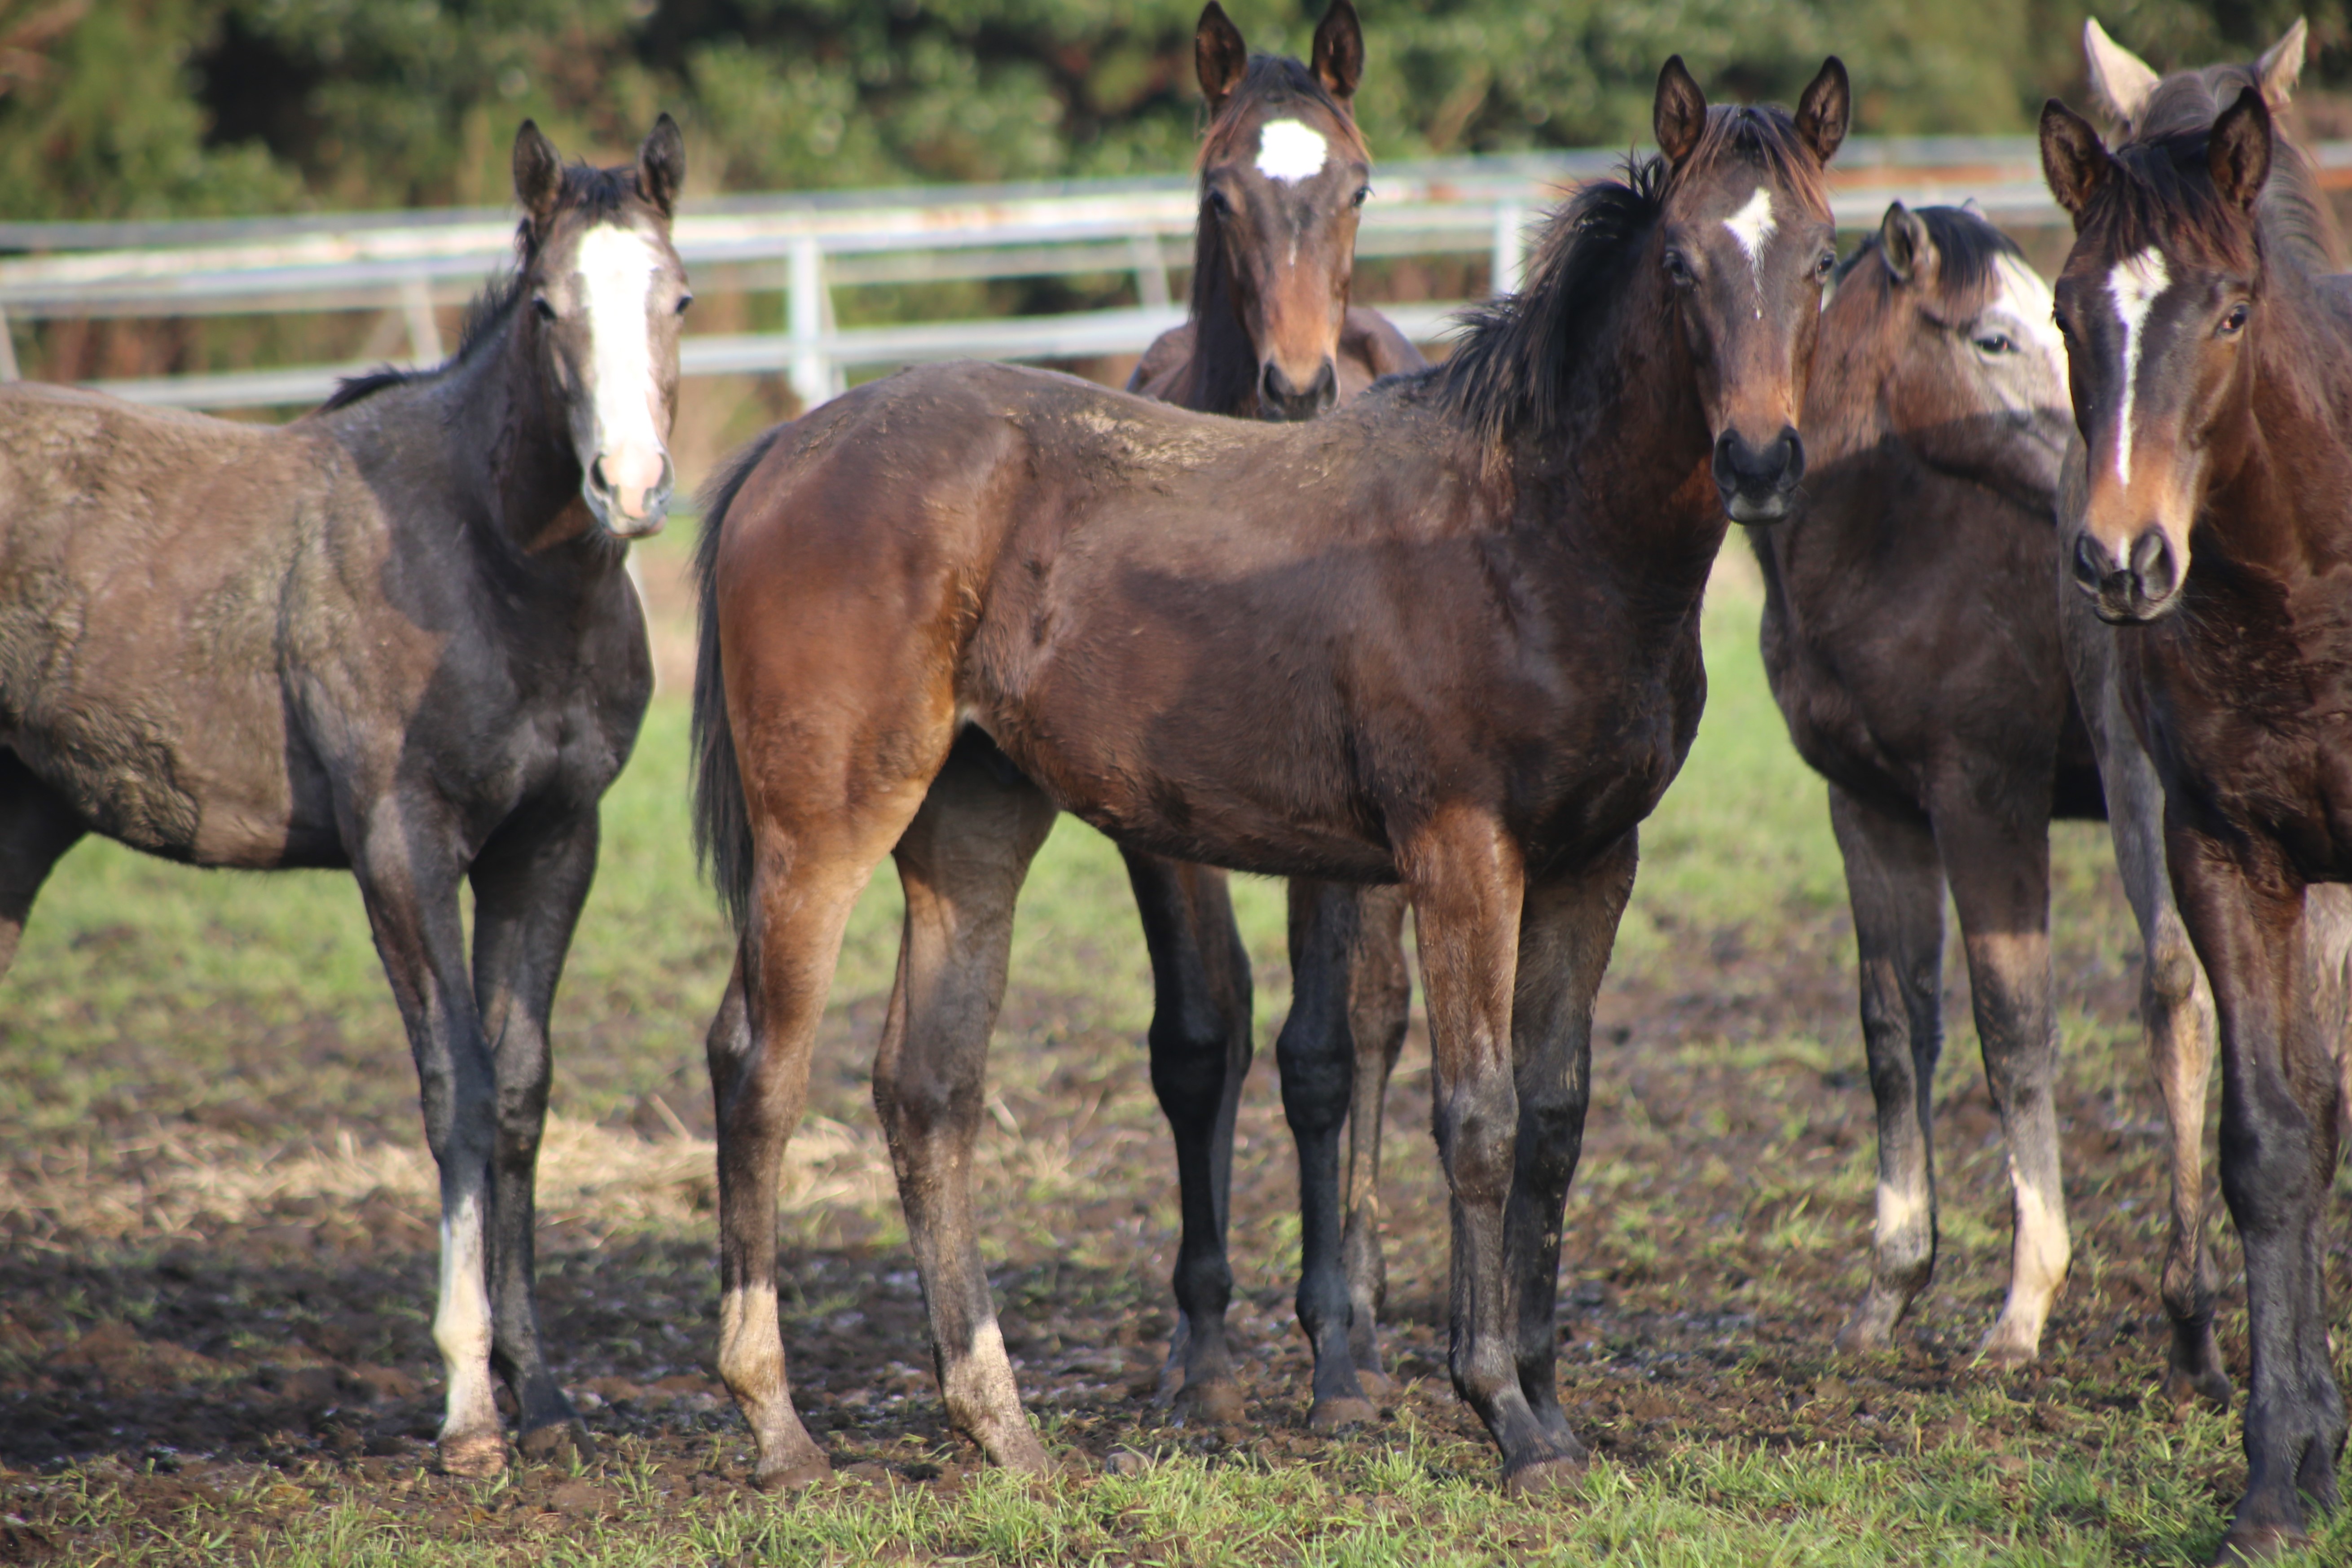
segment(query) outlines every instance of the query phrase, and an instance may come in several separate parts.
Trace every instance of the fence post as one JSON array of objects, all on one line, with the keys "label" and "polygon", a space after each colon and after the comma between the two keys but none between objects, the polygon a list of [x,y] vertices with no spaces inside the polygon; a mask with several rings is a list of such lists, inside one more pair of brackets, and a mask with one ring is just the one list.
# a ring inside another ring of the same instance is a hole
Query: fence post
[{"label": "fence post", "polygon": [[1497,296],[1517,292],[1522,280],[1524,210],[1522,202],[1508,198],[1498,201],[1496,210],[1492,245],[1491,293]]},{"label": "fence post", "polygon": [[428,285],[423,279],[410,279],[401,283],[400,293],[413,362],[420,367],[438,365],[445,357]]},{"label": "fence post", "polygon": [[1165,309],[1172,302],[1163,251],[1157,234],[1139,233],[1131,237],[1130,247],[1135,261],[1135,269],[1139,302],[1149,309]]},{"label": "fence post", "polygon": [[0,383],[14,382],[21,379],[20,368],[14,350],[12,334],[5,311],[0,310]]},{"label": "fence post", "polygon": [[789,255],[789,334],[791,342],[789,382],[804,413],[835,395],[835,374],[820,346],[831,313],[824,280],[824,258],[818,241],[812,236],[794,239]]}]

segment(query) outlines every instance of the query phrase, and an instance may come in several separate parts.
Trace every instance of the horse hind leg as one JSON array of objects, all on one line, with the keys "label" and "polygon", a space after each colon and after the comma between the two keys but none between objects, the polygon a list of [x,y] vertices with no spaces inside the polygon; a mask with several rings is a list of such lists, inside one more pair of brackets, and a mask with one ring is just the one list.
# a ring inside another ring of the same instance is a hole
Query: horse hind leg
[{"label": "horse hind leg", "polygon": [[1239,1419],[1244,1410],[1227,1344],[1225,1318],[1234,1283],[1226,1246],[1233,1140],[1240,1094],[1253,1055],[1251,978],[1223,871],[1123,849],[1150,955],[1155,1004],[1148,1036],[1152,1086],[1171,1129],[1177,1157],[1181,1233],[1172,1282],[1179,1312],[1162,1379],[1163,1395],[1181,1418],[1217,1424]]},{"label": "horse hind leg", "polygon": [[1941,1047],[1942,879],[1932,836],[1924,821],[1879,809],[1833,785],[1830,789],[1832,816],[1849,888],[1858,947],[1860,1010],[1877,1121],[1876,1223],[1871,1282],[1862,1302],[1836,1337],[1837,1349],[1852,1353],[1888,1349],[1894,1328],[1932,1279],[1937,1247],[1932,1138],[1932,1082]]},{"label": "horse hind leg", "polygon": [[64,798],[31,773],[12,752],[0,748],[0,978],[10,969],[37,895],[58,860],[84,835],[84,825]]},{"label": "horse hind leg", "polygon": [[1378,1416],[1357,1376],[1349,1337],[1352,1312],[1349,1284],[1344,1267],[1339,1139],[1354,1098],[1357,1053],[1349,1013],[1350,968],[1360,926],[1358,889],[1338,884],[1295,879],[1289,885],[1289,942],[1294,981],[1293,1004],[1276,1043],[1284,1106],[1297,1153],[1301,1222],[1301,1268],[1295,1310],[1313,1352],[1313,1394],[1308,1424],[1318,1430],[1339,1430]]},{"label": "horse hind leg", "polygon": [[1385,1303],[1386,1278],[1381,1237],[1380,1160],[1387,1089],[1407,1032],[1410,1012],[1410,982],[1402,945],[1402,922],[1409,902],[1402,888],[1383,887],[1361,890],[1358,931],[1351,956],[1349,1025],[1355,1049],[1355,1075],[1349,1118],[1345,1178],[1346,1220],[1341,1245],[1349,1293],[1349,1347],[1359,1381],[1369,1396],[1378,1400],[1394,1390],[1380,1349],[1378,1325]]},{"label": "horse hind leg", "polygon": [[875,1068],[874,1094],[887,1139],[920,1277],[942,1396],[950,1423],[974,1438],[998,1465],[1036,1474],[1050,1468],[1044,1447],[1024,1413],[981,1258],[970,1180],[971,1156],[983,1110],[987,1048],[1004,987],[1015,904],[1031,859],[1050,831],[1055,810],[1041,792],[1013,770],[982,736],[966,735],[896,848],[907,905],[900,968]]}]

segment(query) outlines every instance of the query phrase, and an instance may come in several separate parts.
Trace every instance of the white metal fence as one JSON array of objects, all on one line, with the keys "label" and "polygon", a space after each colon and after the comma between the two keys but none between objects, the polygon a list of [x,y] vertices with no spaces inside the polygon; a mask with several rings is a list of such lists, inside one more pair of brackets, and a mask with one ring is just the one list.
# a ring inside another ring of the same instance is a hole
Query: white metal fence
[{"label": "white metal fence", "polygon": [[[681,350],[684,374],[783,374],[804,404],[833,395],[848,370],[942,358],[1063,359],[1138,352],[1183,315],[1168,275],[1188,265],[1197,197],[1189,179],[1168,179],[728,198],[685,205],[674,232],[688,268],[726,267],[739,288],[781,289],[787,298],[784,331],[688,336]],[[191,223],[1,225],[0,261],[0,380],[17,374],[5,321],[376,310],[420,364],[442,357],[435,308],[463,300],[510,257],[514,217],[498,208]],[[1485,256],[1496,289],[1516,286],[1528,229],[1572,184],[1614,168],[1623,154],[1587,152],[1378,166],[1359,236],[1361,258]],[[1842,228],[1874,226],[1890,199],[1923,204],[1974,198],[1991,220],[2014,228],[2063,223],[2042,185],[2035,143],[2025,138],[1856,139],[1838,159],[1832,205]],[[1130,272],[1138,303],[1117,310],[844,329],[835,323],[835,293],[873,284]],[[295,366],[93,384],[140,402],[211,408],[312,404],[362,364]],[[1412,337],[1433,342],[1465,300],[1380,304]],[[2352,142],[2320,149],[2329,183],[2352,174]]]}]

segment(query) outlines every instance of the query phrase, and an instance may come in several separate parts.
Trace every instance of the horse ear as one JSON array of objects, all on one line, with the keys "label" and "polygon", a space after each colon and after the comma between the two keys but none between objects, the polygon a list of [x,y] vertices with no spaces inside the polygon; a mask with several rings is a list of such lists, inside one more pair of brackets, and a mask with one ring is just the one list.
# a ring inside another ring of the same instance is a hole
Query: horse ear
[{"label": "horse ear", "polygon": [[1671,163],[1679,164],[1697,145],[1705,128],[1708,104],[1677,53],[1664,63],[1658,79],[1654,108],[1654,129],[1657,143]]},{"label": "horse ear", "polygon": [[1242,82],[1247,65],[1247,47],[1240,32],[1215,0],[1209,0],[1196,26],[1195,48],[1196,72],[1209,108],[1213,114]]},{"label": "horse ear", "polygon": [[1881,251],[1889,270],[1899,282],[1906,285],[1932,281],[1940,267],[1940,257],[1929,230],[1920,217],[1898,201],[1890,205],[1883,219],[1880,233]]},{"label": "horse ear", "polygon": [[1311,64],[1317,77],[1334,98],[1344,103],[1350,100],[1361,78],[1364,56],[1360,22],[1350,0],[1333,0],[1314,34]]},{"label": "horse ear", "polygon": [[1793,120],[1797,132],[1825,164],[1841,146],[1847,133],[1851,114],[1850,83],[1844,66],[1836,56],[1826,58],[1819,73],[1801,93]]},{"label": "horse ear", "polygon": [[2114,162],[2095,129],[2054,97],[2046,102],[2040,121],[2040,142],[2046,182],[2055,200],[2078,221],[2091,196],[2108,174]]},{"label": "horse ear", "polygon": [[641,194],[667,217],[673,216],[676,198],[686,176],[685,150],[682,134],[673,117],[664,111],[641,146],[638,154],[638,181]]},{"label": "horse ear", "polygon": [[520,126],[513,147],[512,162],[515,194],[535,227],[541,225],[551,216],[562,189],[562,161],[558,151],[531,119],[526,119]]},{"label": "horse ear", "polygon": [[2305,18],[2299,16],[2284,37],[2260,58],[2254,68],[2267,103],[2273,111],[2284,109],[2289,103],[2306,58],[2307,28]]},{"label": "horse ear", "polygon": [[2084,23],[2084,46],[2093,94],[2117,123],[2129,124],[2137,121],[2161,79],[2156,71],[2137,56],[2114,40],[2093,17]]},{"label": "horse ear", "polygon": [[2218,193],[2242,209],[2251,210],[2259,197],[2269,172],[2272,156],[2273,129],[2269,108],[2262,92],[2252,85],[2242,89],[2235,103],[2215,121],[2209,141],[2209,172]]}]

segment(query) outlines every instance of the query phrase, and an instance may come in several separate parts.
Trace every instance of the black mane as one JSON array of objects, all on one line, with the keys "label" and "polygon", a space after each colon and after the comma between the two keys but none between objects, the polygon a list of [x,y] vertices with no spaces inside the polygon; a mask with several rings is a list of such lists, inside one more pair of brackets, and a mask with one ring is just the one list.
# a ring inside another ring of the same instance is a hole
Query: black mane
[{"label": "black mane", "polygon": [[[1968,208],[1938,205],[1909,209],[1926,226],[1937,252],[1939,287],[1948,293],[1968,295],[1990,285],[1998,259],[2005,255],[2024,264],[2025,255],[2016,242],[1978,213]],[[1837,267],[1836,279],[1841,285],[1869,258],[1883,255],[1882,236],[1874,230]]]},{"label": "black mane", "polygon": [[[517,261],[511,268],[493,277],[467,306],[457,350],[436,366],[402,368],[387,364],[356,376],[342,378],[318,411],[328,412],[346,407],[388,388],[436,379],[466,365],[485,344],[498,337],[522,299],[525,283],[544,237],[527,216],[519,226],[516,241]],[[631,199],[640,199],[635,167],[601,168],[583,163],[566,165],[553,213],[556,217],[576,213],[590,225],[618,216]]]},{"label": "black mane", "polygon": [[1718,106],[1710,109],[1700,141],[1677,167],[1658,155],[1629,156],[1622,178],[1590,182],[1555,212],[1538,238],[1520,290],[1464,313],[1464,335],[1452,354],[1433,374],[1438,404],[1468,424],[1479,440],[1493,446],[1524,430],[1553,429],[1564,415],[1589,345],[1611,316],[1631,250],[1650,230],[1676,184],[1732,157],[1759,165],[1825,207],[1818,163],[1801,143],[1787,112],[1769,106]]}]

